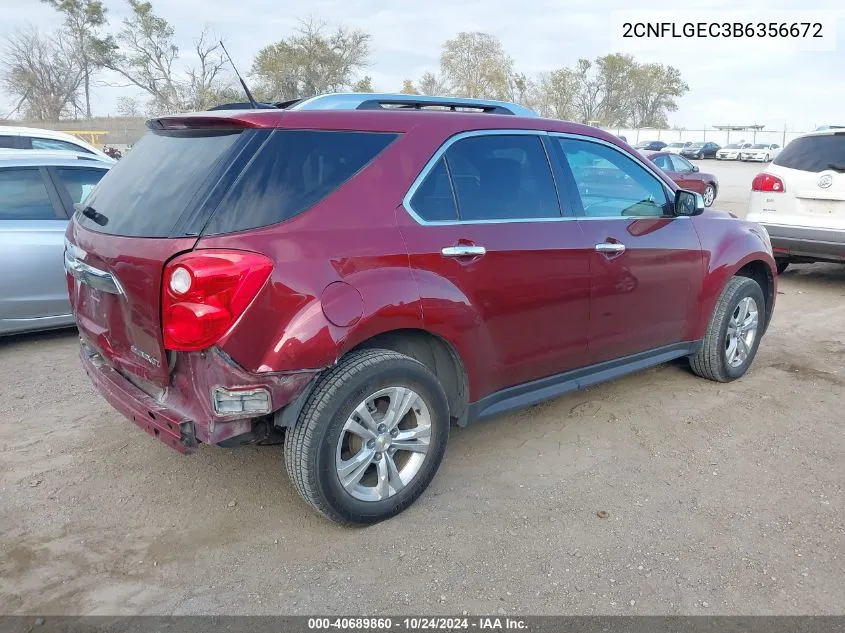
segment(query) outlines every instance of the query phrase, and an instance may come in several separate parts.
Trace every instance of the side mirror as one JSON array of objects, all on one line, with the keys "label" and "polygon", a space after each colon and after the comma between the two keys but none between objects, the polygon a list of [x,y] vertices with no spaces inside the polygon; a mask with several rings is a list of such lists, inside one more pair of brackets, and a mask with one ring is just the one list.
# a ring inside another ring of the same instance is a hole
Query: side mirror
[{"label": "side mirror", "polygon": [[692,172],[699,172],[699,167],[697,165],[693,165],[692,168]]},{"label": "side mirror", "polygon": [[686,190],[680,189],[675,192],[674,211],[675,216],[694,216],[702,214],[705,208],[703,197],[698,193]]}]

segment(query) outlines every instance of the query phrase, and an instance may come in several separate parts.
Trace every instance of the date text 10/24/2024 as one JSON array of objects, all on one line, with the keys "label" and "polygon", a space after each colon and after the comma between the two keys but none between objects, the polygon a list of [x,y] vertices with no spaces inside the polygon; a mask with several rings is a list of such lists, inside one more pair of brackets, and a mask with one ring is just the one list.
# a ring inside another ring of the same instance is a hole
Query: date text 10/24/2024
[{"label": "date text 10/24/2024", "polygon": [[518,618],[496,617],[451,617],[406,617],[398,619],[384,618],[351,617],[347,618],[308,618],[308,628],[312,630],[384,631],[397,630],[417,631],[428,630],[523,630],[527,628],[525,621]]}]

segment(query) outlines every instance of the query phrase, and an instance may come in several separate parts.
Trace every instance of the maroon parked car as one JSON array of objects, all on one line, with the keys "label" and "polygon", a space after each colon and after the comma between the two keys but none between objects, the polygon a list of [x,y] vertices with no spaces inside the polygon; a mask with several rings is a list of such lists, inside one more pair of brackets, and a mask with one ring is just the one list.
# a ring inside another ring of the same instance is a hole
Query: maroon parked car
[{"label": "maroon parked car", "polygon": [[365,525],[395,515],[414,501],[430,483],[444,454],[451,423],[463,425],[684,356],[695,373],[715,381],[732,381],[746,373],[771,318],[776,294],[775,266],[767,234],[760,226],[704,209],[700,195],[679,189],[665,174],[613,136],[593,127],[540,118],[514,104],[401,95],[351,95],[319,96],[282,109],[226,110],[154,119],[146,136],[110,171],[69,224],[65,258],[71,300],[81,336],[81,364],[99,391],[124,416],[177,451],[190,454],[201,444],[228,446],[284,440],[287,471],[299,493],[328,519]]},{"label": "maroon parked car", "polygon": [[676,154],[668,152],[646,152],[647,157],[662,170],[681,188],[696,192],[702,195],[706,207],[710,207],[715,200],[718,190],[718,180],[714,175],[701,172],[698,167],[685,158]]}]

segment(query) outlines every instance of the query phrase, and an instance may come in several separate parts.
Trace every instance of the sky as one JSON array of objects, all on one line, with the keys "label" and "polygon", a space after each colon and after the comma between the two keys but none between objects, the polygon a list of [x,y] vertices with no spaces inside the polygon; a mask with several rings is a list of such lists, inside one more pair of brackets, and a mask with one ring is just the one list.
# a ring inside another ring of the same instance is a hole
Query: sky
[{"label": "sky", "polygon": [[[365,30],[372,34],[372,63],[365,73],[370,75],[377,91],[399,91],[404,78],[416,79],[426,70],[437,71],[441,44],[461,31],[483,31],[497,36],[515,62],[515,68],[530,75],[572,65],[581,57],[592,58],[619,50],[618,28],[611,18],[612,12],[632,10],[631,0],[556,0],[460,2],[451,0],[311,0],[304,3],[275,0],[152,0],[155,11],[173,25],[180,48],[187,51],[204,26],[223,37],[231,54],[243,73],[247,71],[257,50],[292,33],[300,18],[312,17]],[[667,40],[651,45],[648,50],[630,50],[637,60],[670,64],[678,68],[691,88],[668,119],[672,125],[693,129],[723,124],[762,124],[771,129],[806,130],[822,124],[845,124],[845,4],[837,0],[815,0],[796,10],[794,0],[744,0],[742,6],[751,21],[766,21],[787,8],[803,20],[803,11],[824,11],[832,18],[839,37],[834,50],[797,52],[772,40],[767,46],[744,45],[741,50],[727,51],[708,41],[683,45]],[[36,0],[0,0],[0,39],[15,29],[33,26],[46,32],[59,26],[62,18],[51,8]],[[94,89],[93,110],[96,115],[116,114],[116,101],[121,95],[140,96],[114,76],[104,74]],[[683,9],[718,22],[732,19],[739,4],[717,0],[684,0]],[[660,20],[667,3],[660,0],[646,0],[635,7],[645,19]],[[114,29],[128,12],[123,0],[105,0]],[[0,93],[0,118],[15,105],[10,96]]]}]

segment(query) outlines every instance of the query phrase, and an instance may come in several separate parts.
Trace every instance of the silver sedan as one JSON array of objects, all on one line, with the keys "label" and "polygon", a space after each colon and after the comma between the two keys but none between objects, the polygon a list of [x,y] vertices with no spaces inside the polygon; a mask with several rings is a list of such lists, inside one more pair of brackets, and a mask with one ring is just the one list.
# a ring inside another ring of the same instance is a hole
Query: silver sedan
[{"label": "silver sedan", "polygon": [[25,153],[4,151],[0,156],[0,291],[0,335],[37,330],[72,326],[74,322],[70,309],[63,263],[64,236],[68,221],[74,210],[74,203],[81,203],[112,165],[103,161],[66,152],[34,156],[34,150]]}]

